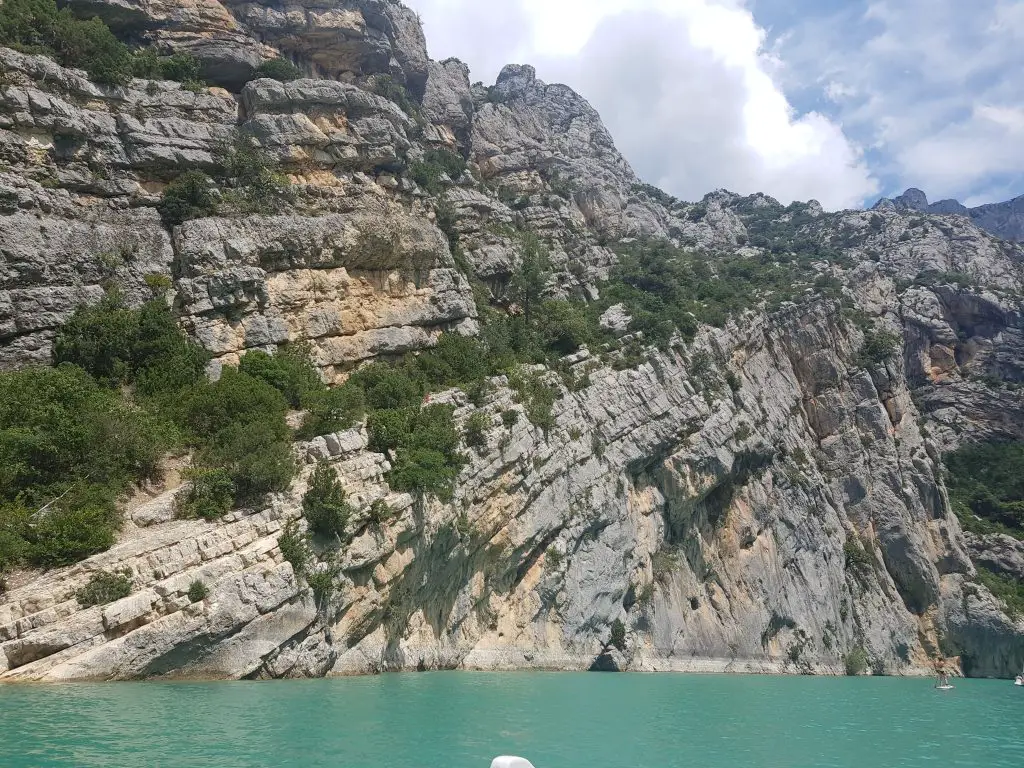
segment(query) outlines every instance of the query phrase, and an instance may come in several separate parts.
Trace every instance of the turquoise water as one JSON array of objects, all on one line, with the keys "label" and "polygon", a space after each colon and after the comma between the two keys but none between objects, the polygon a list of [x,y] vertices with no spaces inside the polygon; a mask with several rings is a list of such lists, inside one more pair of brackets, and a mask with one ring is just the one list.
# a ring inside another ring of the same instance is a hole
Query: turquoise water
[{"label": "turquoise water", "polygon": [[998,681],[958,681],[955,691],[936,692],[930,680],[656,675],[428,673],[339,680],[257,683],[74,685],[0,688],[0,767],[9,768],[72,766],[79,768],[279,768],[489,768],[491,758],[504,752],[528,757],[539,768],[848,768],[900,768],[907,766],[1024,767],[1024,689]]}]

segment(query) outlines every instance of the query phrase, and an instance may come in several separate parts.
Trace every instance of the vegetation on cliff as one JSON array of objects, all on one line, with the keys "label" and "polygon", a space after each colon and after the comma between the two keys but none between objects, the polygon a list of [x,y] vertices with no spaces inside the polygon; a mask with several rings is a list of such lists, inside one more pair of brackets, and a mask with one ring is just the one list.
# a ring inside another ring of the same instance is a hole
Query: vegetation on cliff
[{"label": "vegetation on cliff", "polygon": [[289,60],[282,58],[277,58],[266,61],[259,65],[254,72],[257,78],[262,77],[274,79],[282,82],[286,82],[301,78],[303,75],[302,71]]},{"label": "vegetation on cliff", "polygon": [[27,369],[0,374],[0,570],[25,562],[46,568],[71,563],[111,546],[120,520],[117,503],[134,485],[159,478],[161,459],[169,452],[193,451],[192,490],[182,498],[181,515],[214,518],[235,504],[252,502],[267,492],[286,489],[294,473],[290,432],[284,420],[288,405],[280,391],[262,379],[228,367],[214,383],[203,374],[207,356],[182,334],[163,298],[156,298],[138,309],[125,308],[114,294],[96,306],[80,309],[61,331],[55,345],[55,367]]},{"label": "vegetation on cliff", "polygon": [[1024,442],[991,442],[978,444],[969,444],[946,456],[945,460],[948,471],[947,483],[953,507],[965,529],[979,534],[1005,533],[1024,540]]},{"label": "vegetation on cliff", "polygon": [[310,481],[309,487],[302,500],[303,513],[313,534],[326,538],[344,541],[347,534],[348,523],[353,511],[347,501],[336,472],[330,464],[323,462],[316,467]]},{"label": "vegetation on cliff", "polygon": [[839,298],[842,294],[837,283],[812,268],[812,263],[830,260],[832,255],[819,249],[802,250],[797,253],[768,251],[757,255],[721,254],[713,258],[707,254],[678,247],[665,240],[640,240],[618,246],[619,262],[612,270],[609,281],[601,287],[601,299],[592,306],[591,315],[619,303],[624,304],[632,319],[629,330],[642,332],[649,341],[664,344],[677,332],[686,340],[692,340],[700,325],[722,326],[728,318],[764,303],[769,310],[777,309],[784,302],[798,300],[809,293]]},{"label": "vegetation on cliff", "polygon": [[97,17],[86,19],[78,18],[69,7],[58,8],[55,0],[6,0],[0,7],[0,44],[27,53],[46,54],[63,65],[85,70],[91,80],[101,84],[125,85],[134,77],[177,80],[187,84],[201,85],[199,61],[186,54],[159,56],[149,48],[133,52],[115,36],[107,25]]},{"label": "vegetation on cliff", "polygon": [[[945,457],[947,472],[947,484],[953,509],[965,530],[981,535],[1003,533],[1024,540],[1024,442],[988,442],[966,445]],[[977,582],[984,586],[1005,605],[1008,615],[1016,619],[1024,615],[1024,582],[1006,573],[997,573],[977,562]]]},{"label": "vegetation on cliff", "polygon": [[187,170],[176,177],[165,187],[157,208],[165,225],[171,227],[189,220],[226,213],[247,214],[274,212],[276,204],[289,198],[289,180],[280,170],[278,163],[260,147],[255,138],[245,133],[236,131],[228,142],[223,145],[220,155],[223,165],[214,179],[200,170]]},{"label": "vegetation on cliff", "polygon": [[1005,605],[1007,614],[1012,618],[1016,620],[1024,616],[1024,582],[1004,574],[998,574],[983,567],[977,567],[977,581],[987,588],[991,593]]}]

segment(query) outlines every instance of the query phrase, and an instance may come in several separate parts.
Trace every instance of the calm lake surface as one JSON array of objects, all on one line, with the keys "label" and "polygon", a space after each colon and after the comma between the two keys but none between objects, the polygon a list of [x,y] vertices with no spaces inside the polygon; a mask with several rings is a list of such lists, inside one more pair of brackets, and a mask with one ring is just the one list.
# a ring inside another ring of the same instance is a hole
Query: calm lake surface
[{"label": "calm lake surface", "polygon": [[516,754],[529,758],[537,768],[823,768],[941,767],[1020,768],[1024,765],[1024,689],[1000,681],[957,681],[954,691],[936,692],[931,680],[659,675],[426,673],[336,680],[258,683],[64,685],[40,687],[0,687],[0,767],[13,768],[56,766],[127,768],[279,768],[488,768],[494,755]]}]

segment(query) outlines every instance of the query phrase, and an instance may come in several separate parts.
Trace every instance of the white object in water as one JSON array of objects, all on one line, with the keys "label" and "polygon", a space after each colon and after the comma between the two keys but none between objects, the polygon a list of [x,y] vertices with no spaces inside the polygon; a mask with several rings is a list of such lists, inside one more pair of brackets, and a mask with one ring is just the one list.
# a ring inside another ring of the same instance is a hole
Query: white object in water
[{"label": "white object in water", "polygon": [[1018,686],[1024,686],[1024,676],[1018,675],[1015,680],[1015,685]]},{"label": "white object in water", "polygon": [[950,690],[954,688],[954,686],[952,685],[946,684],[948,685],[942,685],[936,686],[937,690]]},{"label": "white object in water", "polygon": [[494,759],[491,764],[491,768],[535,768],[528,760],[523,758],[514,756],[499,756]]}]

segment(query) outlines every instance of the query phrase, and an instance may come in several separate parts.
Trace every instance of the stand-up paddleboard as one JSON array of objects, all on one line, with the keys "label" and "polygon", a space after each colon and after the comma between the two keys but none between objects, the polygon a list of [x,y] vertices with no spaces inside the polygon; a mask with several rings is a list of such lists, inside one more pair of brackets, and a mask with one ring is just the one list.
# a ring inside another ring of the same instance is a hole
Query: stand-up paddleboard
[{"label": "stand-up paddleboard", "polygon": [[494,759],[491,764],[491,768],[535,768],[528,760],[523,758],[514,756],[499,756]]},{"label": "stand-up paddleboard", "polygon": [[950,690],[954,688],[954,686],[952,685],[946,684],[948,685],[942,685],[936,686],[937,691],[938,690]]}]

